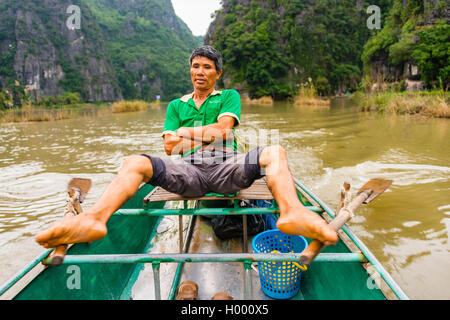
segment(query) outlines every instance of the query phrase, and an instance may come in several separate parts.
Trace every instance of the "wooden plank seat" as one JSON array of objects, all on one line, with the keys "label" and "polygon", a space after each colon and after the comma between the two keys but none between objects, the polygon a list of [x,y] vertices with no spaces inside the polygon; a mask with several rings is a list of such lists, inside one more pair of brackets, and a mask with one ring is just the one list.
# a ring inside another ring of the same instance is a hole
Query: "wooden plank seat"
[{"label": "wooden plank seat", "polygon": [[214,195],[208,196],[204,196],[193,198],[184,197],[178,194],[172,193],[162,188],[158,187],[156,188],[144,198],[144,203],[152,202],[165,201],[192,200],[257,200],[270,200],[275,199],[267,186],[265,178],[262,178],[255,181],[249,188],[241,190],[236,196],[231,197],[225,196],[223,197]]}]

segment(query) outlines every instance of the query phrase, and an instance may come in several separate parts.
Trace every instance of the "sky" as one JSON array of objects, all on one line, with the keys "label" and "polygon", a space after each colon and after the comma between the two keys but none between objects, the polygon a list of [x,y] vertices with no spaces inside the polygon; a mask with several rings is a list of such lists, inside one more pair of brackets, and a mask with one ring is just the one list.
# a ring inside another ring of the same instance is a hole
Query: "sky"
[{"label": "sky", "polygon": [[212,21],[211,14],[217,10],[221,8],[220,0],[171,0],[173,6],[176,14],[179,17],[186,23],[191,30],[194,35],[197,36],[201,35],[201,36],[205,35],[209,26]]}]

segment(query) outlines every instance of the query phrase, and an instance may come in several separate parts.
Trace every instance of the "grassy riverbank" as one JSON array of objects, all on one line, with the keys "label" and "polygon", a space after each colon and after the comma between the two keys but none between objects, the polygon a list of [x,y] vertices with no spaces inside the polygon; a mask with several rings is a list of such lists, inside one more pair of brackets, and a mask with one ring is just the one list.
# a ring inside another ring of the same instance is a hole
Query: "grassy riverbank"
[{"label": "grassy riverbank", "polygon": [[[391,91],[370,93],[357,92],[352,95],[351,99],[359,105],[361,111],[373,111],[382,113],[399,114],[408,114],[428,117],[445,118],[450,118],[450,93],[442,91],[420,92],[395,92]],[[128,101],[124,100],[113,103],[91,103],[61,104],[49,106],[27,104],[20,108],[16,108],[0,111],[0,123],[15,122],[48,121],[60,120],[109,113],[135,112],[144,111],[149,108],[159,108],[161,104],[159,101],[151,103],[139,100]],[[301,88],[298,94],[294,99],[293,104],[296,106],[329,106],[330,101],[318,96],[314,89],[306,88]],[[249,99],[242,101],[247,104],[253,104],[273,106],[273,100],[266,97],[256,100]]]},{"label": "grassy riverbank", "polygon": [[132,101],[120,101],[113,103],[87,103],[65,104],[59,104],[50,106],[42,105],[27,104],[20,108],[13,108],[6,110],[0,111],[0,123],[15,122],[49,121],[68,119],[77,117],[90,116],[98,114],[145,111],[149,107],[159,107],[161,102],[151,102],[153,103],[137,100]]},{"label": "grassy riverbank", "polygon": [[442,91],[438,91],[406,92],[381,92],[369,93],[357,92],[352,95],[352,99],[354,100],[360,105],[361,111],[375,111],[385,113],[418,115],[427,117],[446,118],[450,118],[450,110],[449,106],[450,100],[450,96],[448,92]]},{"label": "grassy riverbank", "polygon": [[97,108],[99,107],[89,104],[81,104],[61,105],[50,107],[40,106],[28,104],[20,108],[13,108],[6,110],[0,112],[0,122],[4,123],[11,122],[17,122],[50,121],[68,119],[80,116],[86,109]]},{"label": "grassy riverbank", "polygon": [[248,98],[250,97],[246,97],[242,99],[241,98],[241,102],[246,105],[253,105],[268,106],[272,106],[274,105],[274,101],[272,97],[268,96],[264,96],[264,97],[253,99]]},{"label": "grassy riverbank", "polygon": [[143,111],[147,110],[148,107],[159,107],[161,103],[158,101],[150,103],[145,101],[139,100],[134,100],[130,101],[126,100],[121,100],[123,101],[114,102],[111,107],[112,107],[112,112],[114,113],[129,112],[134,112]]}]

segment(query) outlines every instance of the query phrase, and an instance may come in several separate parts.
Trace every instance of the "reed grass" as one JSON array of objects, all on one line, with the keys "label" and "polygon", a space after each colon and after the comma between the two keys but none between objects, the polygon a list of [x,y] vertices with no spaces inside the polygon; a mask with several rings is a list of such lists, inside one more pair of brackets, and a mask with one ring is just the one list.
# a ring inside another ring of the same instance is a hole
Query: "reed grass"
[{"label": "reed grass", "polygon": [[294,98],[294,106],[309,106],[330,107],[330,100],[323,98],[319,96],[315,87],[311,79],[312,78],[308,78],[308,82],[301,84],[297,94]]},{"label": "reed grass", "polygon": [[274,101],[272,97],[268,96],[264,96],[259,98],[253,99],[249,99],[251,98],[247,97],[244,99],[243,100],[244,103],[248,105],[257,105],[268,106],[272,106],[274,103]]},{"label": "reed grass", "polygon": [[16,108],[0,112],[0,122],[31,122],[60,120],[72,118],[74,117],[74,111],[70,109],[65,109],[61,108],[55,109],[36,108],[35,106],[31,105],[26,105],[19,109]]},{"label": "reed grass", "polygon": [[128,100],[121,100],[123,101],[119,101],[112,104],[112,113],[130,112],[145,111],[150,104],[144,101],[138,100],[126,101]]},{"label": "reed grass", "polygon": [[149,106],[153,109],[157,109],[161,107],[161,102],[162,101],[159,100],[149,103]]},{"label": "reed grass", "polygon": [[357,98],[359,102],[361,111],[373,111],[397,114],[403,114],[418,115],[427,117],[444,118],[450,118],[450,107],[449,109],[450,95],[446,91],[423,92],[394,92],[388,91],[386,92],[380,92],[359,94]]},{"label": "reed grass", "polygon": [[82,116],[85,117],[87,116],[104,115],[111,113],[128,112],[145,111],[149,105],[153,108],[159,108],[162,103],[148,103],[144,101],[136,100],[132,101],[120,101],[112,104],[104,102],[100,103],[83,103],[67,105],[57,105],[45,106],[32,104],[28,103],[20,108],[14,108],[0,111],[0,123],[12,122],[52,121],[68,119]]}]

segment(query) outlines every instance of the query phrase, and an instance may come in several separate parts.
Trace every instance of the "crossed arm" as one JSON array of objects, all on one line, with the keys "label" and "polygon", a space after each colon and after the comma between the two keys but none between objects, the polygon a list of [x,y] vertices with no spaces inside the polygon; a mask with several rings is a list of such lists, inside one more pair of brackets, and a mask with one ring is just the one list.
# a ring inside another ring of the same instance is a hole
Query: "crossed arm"
[{"label": "crossed arm", "polygon": [[217,141],[222,141],[232,137],[232,129],[235,123],[235,119],[230,116],[224,116],[219,119],[217,123],[212,124],[199,127],[182,127],[177,130],[176,135],[168,134],[164,134],[164,150],[168,155],[185,153],[199,146]]}]

